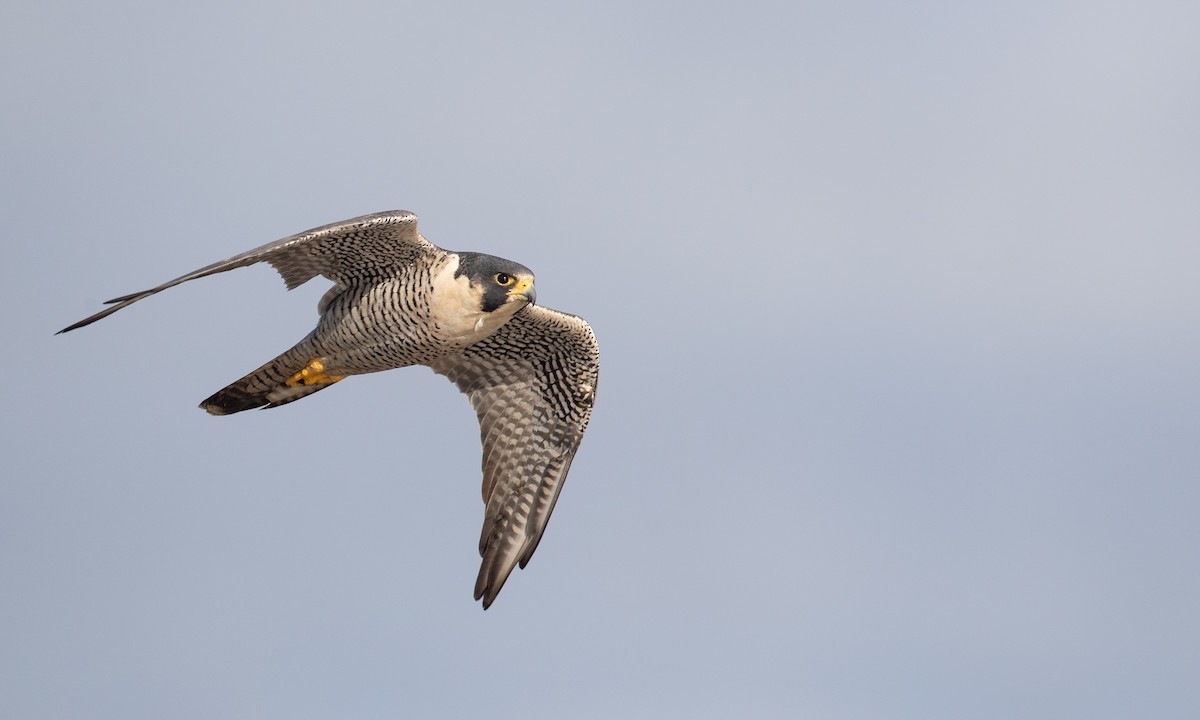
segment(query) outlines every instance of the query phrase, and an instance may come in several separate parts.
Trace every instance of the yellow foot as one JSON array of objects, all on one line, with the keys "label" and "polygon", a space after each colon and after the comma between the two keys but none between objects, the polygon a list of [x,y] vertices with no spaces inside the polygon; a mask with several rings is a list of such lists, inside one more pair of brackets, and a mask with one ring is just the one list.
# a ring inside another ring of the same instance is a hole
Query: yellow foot
[{"label": "yellow foot", "polygon": [[314,359],[302,370],[286,380],[286,384],[290,387],[309,386],[333,383],[342,380],[346,375],[334,375],[326,374],[324,365],[320,360]]}]

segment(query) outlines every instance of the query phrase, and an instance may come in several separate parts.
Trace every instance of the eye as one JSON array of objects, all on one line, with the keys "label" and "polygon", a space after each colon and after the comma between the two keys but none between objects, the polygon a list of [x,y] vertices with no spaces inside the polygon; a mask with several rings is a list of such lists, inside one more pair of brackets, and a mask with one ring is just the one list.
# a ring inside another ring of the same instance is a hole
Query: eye
[{"label": "eye", "polygon": [[508,286],[514,284],[514,278],[506,273],[499,273],[494,276],[495,281],[502,286]]}]

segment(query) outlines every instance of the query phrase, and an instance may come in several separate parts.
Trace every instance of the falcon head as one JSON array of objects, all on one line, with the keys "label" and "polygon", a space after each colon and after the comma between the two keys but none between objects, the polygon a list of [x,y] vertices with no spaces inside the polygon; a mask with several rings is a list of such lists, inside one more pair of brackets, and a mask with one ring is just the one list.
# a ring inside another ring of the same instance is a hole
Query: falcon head
[{"label": "falcon head", "polygon": [[514,312],[527,304],[534,304],[536,299],[533,272],[521,264],[491,255],[467,252],[459,252],[459,267],[455,273],[455,279],[464,276],[469,280],[472,292],[479,294],[480,309],[487,314],[502,308]]}]

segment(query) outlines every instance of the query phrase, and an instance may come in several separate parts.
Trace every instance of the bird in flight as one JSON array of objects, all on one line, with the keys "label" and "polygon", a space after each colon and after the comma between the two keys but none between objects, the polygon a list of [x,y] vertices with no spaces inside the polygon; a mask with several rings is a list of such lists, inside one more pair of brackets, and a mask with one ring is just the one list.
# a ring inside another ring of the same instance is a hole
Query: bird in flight
[{"label": "bird in flight", "polygon": [[320,274],[335,283],[318,302],[319,320],[315,329],[290,349],[204,400],[199,406],[214,415],[226,415],[253,408],[270,408],[296,401],[351,376],[413,365],[425,365],[450,379],[470,399],[481,427],[484,519],[479,548],[482,560],[473,595],[488,609],[515,566],[525,567],[540,541],[590,417],[598,381],[599,355],[595,334],[583,318],[535,305],[534,275],[526,266],[491,255],[442,250],[418,233],[417,216],[407,211],[390,211],[350,219],[293,235],[207,266],[153,288],[107,301],[111,306],[60,331],[79,329],[153,294],[191,280],[262,262],[275,267],[290,290]]}]

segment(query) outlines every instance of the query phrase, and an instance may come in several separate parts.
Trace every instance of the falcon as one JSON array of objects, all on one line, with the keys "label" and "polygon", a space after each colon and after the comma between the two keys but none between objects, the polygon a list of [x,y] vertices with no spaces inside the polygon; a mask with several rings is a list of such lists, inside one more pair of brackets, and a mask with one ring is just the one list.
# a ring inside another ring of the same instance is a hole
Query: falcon
[{"label": "falcon", "polygon": [[204,400],[199,406],[213,415],[226,415],[254,408],[272,408],[299,400],[351,376],[423,364],[452,381],[470,399],[481,428],[484,517],[479,549],[482,560],[473,595],[487,610],[516,566],[525,567],[539,544],[589,420],[595,397],[599,365],[598,343],[590,326],[582,318],[536,305],[534,274],[524,265],[487,254],[442,250],[419,234],[417,216],[408,211],[389,211],[350,219],[293,235],[207,266],[150,289],[109,300],[107,308],[63,329],[60,334],[86,326],[153,294],[191,280],[266,261],[277,270],[290,290],[321,274],[335,283],[318,302],[319,320],[315,329],[290,349]]}]

